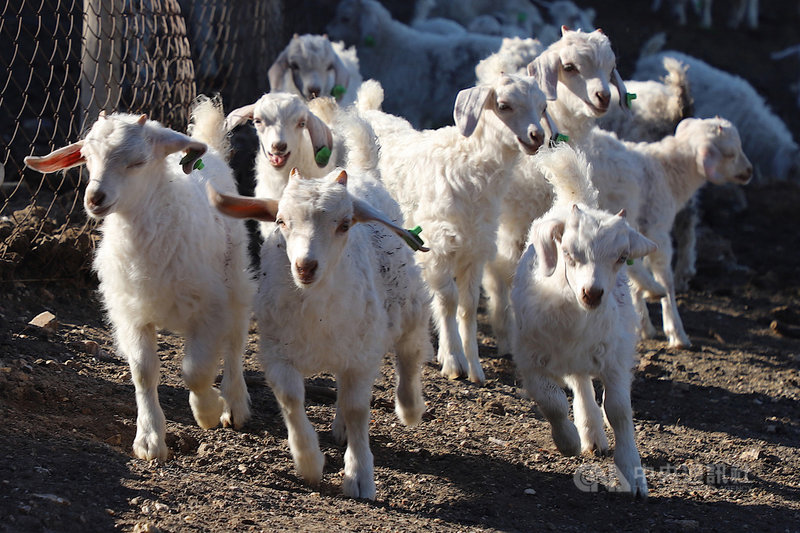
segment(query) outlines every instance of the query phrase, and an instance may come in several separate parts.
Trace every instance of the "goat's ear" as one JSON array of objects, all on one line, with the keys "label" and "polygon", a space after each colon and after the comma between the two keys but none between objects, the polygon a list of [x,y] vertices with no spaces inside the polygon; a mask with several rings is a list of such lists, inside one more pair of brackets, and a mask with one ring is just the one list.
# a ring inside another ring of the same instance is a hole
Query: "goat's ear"
[{"label": "goat's ear", "polygon": [[562,36],[564,35],[571,30],[568,26],[564,25],[562,25],[561,28]]},{"label": "goat's ear", "polygon": [[345,170],[342,170],[337,176],[334,181],[340,185],[341,185],[346,187],[347,183],[348,176]]},{"label": "goat's ear", "polygon": [[530,63],[528,65],[527,70],[529,75],[535,78],[541,90],[545,93],[547,100],[557,100],[557,86],[559,71],[561,64],[561,60],[557,51],[550,51],[541,54]]},{"label": "goat's ear", "polygon": [[456,99],[453,113],[455,123],[462,135],[468,137],[474,132],[484,107],[489,97],[493,97],[494,91],[491,87],[483,86],[477,86],[470,88],[464,89],[459,92]]},{"label": "goat's ear", "polygon": [[37,171],[44,173],[54,172],[85,164],[85,159],[80,151],[84,141],[79,141],[57,150],[56,150],[45,156],[28,156],[24,158],[25,165]]},{"label": "goat's ear", "polygon": [[223,194],[218,192],[208,181],[206,187],[207,194],[210,204],[222,213],[233,218],[250,218],[265,221],[275,221],[277,217],[278,207],[278,201],[273,199],[265,199]]},{"label": "goat's ear", "polygon": [[[377,222],[382,224],[408,242],[422,242],[417,236],[393,222],[384,214],[363,200],[353,198],[353,222]],[[429,251],[429,248],[418,245],[416,249],[423,252]]]},{"label": "goat's ear", "polygon": [[629,231],[629,240],[630,246],[629,259],[640,258],[658,249],[656,243],[647,238],[637,231],[632,228]]},{"label": "goat's ear", "polygon": [[278,56],[268,70],[268,79],[271,92],[279,91],[283,84],[283,78],[289,67],[288,62],[288,46]]},{"label": "goat's ear", "polygon": [[541,274],[547,277],[552,275],[557,264],[558,256],[557,243],[561,241],[565,227],[565,223],[560,220],[549,219],[537,222],[532,225],[530,239],[536,252],[538,259],[538,263]]},{"label": "goat's ear", "polygon": [[181,160],[182,169],[184,173],[190,174],[196,161],[207,151],[207,145],[186,135],[167,128],[160,128],[153,131],[152,135],[153,147],[158,157],[165,157],[170,154],[180,151],[186,151],[188,155]]},{"label": "goat's ear", "polygon": [[226,131],[231,131],[237,126],[249,120],[252,120],[254,116],[255,103],[235,109],[226,116],[224,128],[225,127]]},{"label": "goat's ear", "polygon": [[718,149],[713,144],[704,144],[698,148],[696,159],[697,159],[697,168],[709,181],[716,182],[721,180],[722,178],[719,174],[718,169],[719,165],[722,160],[722,156]]},{"label": "goat's ear", "polygon": [[[327,148],[328,151],[332,150],[333,144],[331,131],[327,125],[313,113],[309,111],[307,114],[306,127],[309,133],[311,140],[314,154],[317,155],[322,148]],[[328,164],[329,160],[327,157],[316,157],[315,160],[318,167],[323,168]]]},{"label": "goat's ear", "polygon": [[613,68],[611,75],[611,82],[616,88],[618,93],[619,99],[619,104],[624,110],[628,110],[627,94],[627,90],[625,86],[624,82],[617,69]]},{"label": "goat's ear", "polygon": [[334,51],[334,59],[333,63],[334,71],[334,84],[339,85],[344,88],[348,89],[350,78],[350,74],[340,57]]}]

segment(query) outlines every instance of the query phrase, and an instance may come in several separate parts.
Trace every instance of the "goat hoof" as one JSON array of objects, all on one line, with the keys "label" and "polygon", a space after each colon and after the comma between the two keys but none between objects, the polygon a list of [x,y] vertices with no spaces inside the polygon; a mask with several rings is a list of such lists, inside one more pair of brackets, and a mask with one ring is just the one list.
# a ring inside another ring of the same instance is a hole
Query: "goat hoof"
[{"label": "goat hoof", "polygon": [[168,450],[165,439],[157,434],[153,433],[137,434],[133,444],[133,448],[134,456],[140,459],[149,461],[153,459],[166,459],[168,456]]}]

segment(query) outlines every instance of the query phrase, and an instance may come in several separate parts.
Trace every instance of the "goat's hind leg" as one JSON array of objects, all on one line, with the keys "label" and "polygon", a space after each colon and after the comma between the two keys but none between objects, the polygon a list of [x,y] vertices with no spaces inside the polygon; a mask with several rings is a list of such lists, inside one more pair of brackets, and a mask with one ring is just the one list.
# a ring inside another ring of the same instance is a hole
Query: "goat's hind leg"
[{"label": "goat's hind leg", "polygon": [[244,352],[249,326],[249,307],[241,306],[231,312],[230,320],[231,322],[225,342],[224,365],[223,376],[221,384],[221,392],[225,404],[221,418],[222,426],[240,428],[250,419],[250,398],[244,378],[242,357]]},{"label": "goat's hind leg", "polygon": [[190,390],[189,401],[194,417],[200,427],[207,429],[215,427],[219,424],[225,407],[225,403],[218,389],[213,386],[219,369],[220,348],[223,344],[224,331],[219,324],[202,323],[197,325],[187,335],[185,347],[185,354],[182,365],[184,382]]},{"label": "goat's hind leg", "polygon": [[474,383],[483,384],[486,378],[479,359],[477,336],[477,310],[480,292],[480,283],[483,270],[483,264],[473,264],[458,275],[456,280],[458,288],[458,319],[459,331],[464,353],[468,364],[468,379]]}]

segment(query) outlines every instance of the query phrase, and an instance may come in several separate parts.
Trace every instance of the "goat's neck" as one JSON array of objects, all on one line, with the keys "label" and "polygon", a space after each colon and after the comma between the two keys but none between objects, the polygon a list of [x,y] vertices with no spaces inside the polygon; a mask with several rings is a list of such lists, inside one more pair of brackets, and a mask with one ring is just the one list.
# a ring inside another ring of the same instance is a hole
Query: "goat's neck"
[{"label": "goat's neck", "polygon": [[547,111],[556,124],[560,133],[568,136],[572,142],[580,142],[584,140],[592,129],[596,121],[595,119],[573,111],[561,100],[557,100],[548,102]]},{"label": "goat's neck", "polygon": [[653,144],[654,150],[651,150],[651,155],[660,162],[665,171],[666,184],[679,207],[685,205],[694,194],[706,181],[706,177],[699,172],[696,159],[695,148],[677,139],[673,136],[669,136],[658,142]]},{"label": "goat's neck", "polygon": [[469,155],[469,164],[484,171],[487,176],[494,177],[514,160],[515,156],[520,153],[520,146],[513,133],[490,111],[485,111],[472,135],[463,139],[463,145]]}]

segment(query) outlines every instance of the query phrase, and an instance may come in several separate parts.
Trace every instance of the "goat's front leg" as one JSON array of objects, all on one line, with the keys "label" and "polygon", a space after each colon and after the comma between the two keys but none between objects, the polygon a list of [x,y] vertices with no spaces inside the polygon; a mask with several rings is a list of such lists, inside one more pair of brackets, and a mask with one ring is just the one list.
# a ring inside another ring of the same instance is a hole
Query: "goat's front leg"
[{"label": "goat's front leg", "polygon": [[338,390],[337,405],[337,415],[341,416],[346,429],[347,445],[345,456],[343,487],[343,492],[346,496],[356,498],[375,499],[376,491],[374,476],[373,455],[369,446],[369,439],[370,403],[374,376],[370,373],[349,370],[337,377]]},{"label": "goat's front leg", "polygon": [[138,327],[111,316],[114,324],[116,324],[116,341],[119,349],[128,360],[135,391],[137,410],[137,430],[133,445],[134,456],[148,461],[155,458],[164,459],[169,455],[165,439],[166,433],[165,416],[159,404],[157,387],[159,379],[160,362],[156,352],[157,345],[154,325],[150,324]]},{"label": "goat's front leg", "polygon": [[557,448],[563,455],[570,456],[579,455],[581,450],[581,439],[575,426],[569,419],[569,406],[565,392],[551,379],[537,373],[533,373],[523,377],[527,391],[551,425],[551,433]]},{"label": "goat's front leg", "polygon": [[572,390],[574,394],[573,403],[574,418],[580,437],[583,452],[595,452],[602,455],[607,454],[609,445],[604,428],[603,413],[595,398],[595,391],[590,377],[585,375],[572,375],[565,378],[566,383]]},{"label": "goat's front leg", "polygon": [[457,274],[456,280],[458,288],[458,318],[459,330],[463,348],[468,366],[468,377],[470,381],[480,384],[485,383],[485,376],[479,358],[477,338],[477,309],[480,293],[480,285],[483,269],[483,263],[472,265]]},{"label": "goat's front leg", "polygon": [[614,460],[619,473],[623,491],[646,500],[648,496],[647,482],[635,440],[630,394],[631,378],[630,372],[624,369],[609,368],[607,373],[602,377],[604,388],[604,396],[603,407],[608,421],[614,432],[615,442]]},{"label": "goat's front leg", "polygon": [[451,269],[439,262],[429,261],[424,266],[423,272],[427,283],[433,294],[432,307],[435,324],[439,334],[439,341],[437,359],[442,366],[441,374],[450,379],[455,379],[467,373],[467,361],[464,354],[461,339],[458,332],[456,317],[458,302],[458,291]]},{"label": "goat's front leg", "polygon": [[262,346],[262,364],[264,368],[266,379],[272,389],[279,404],[287,429],[289,446],[298,473],[303,480],[314,486],[318,485],[322,479],[324,463],[324,456],[320,450],[317,434],[307,417],[304,404],[305,391],[303,377],[298,371],[279,356],[268,358],[264,356],[265,351]]},{"label": "goat's front leg", "polygon": [[656,281],[666,288],[667,292],[665,297],[661,299],[663,329],[670,347],[677,348],[686,348],[692,345],[684,329],[678,310],[673,280],[671,265],[672,251],[669,234],[660,234],[653,239],[659,247],[647,257],[647,264],[650,268]]}]

